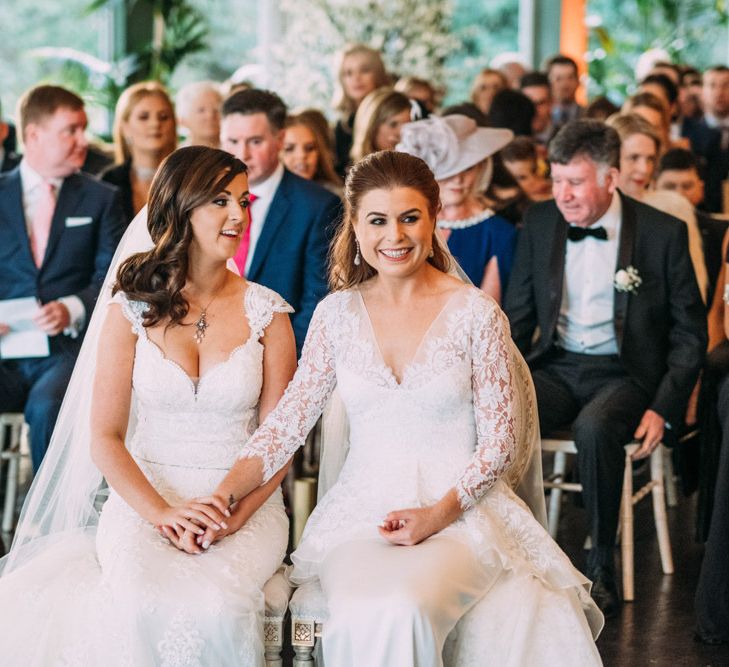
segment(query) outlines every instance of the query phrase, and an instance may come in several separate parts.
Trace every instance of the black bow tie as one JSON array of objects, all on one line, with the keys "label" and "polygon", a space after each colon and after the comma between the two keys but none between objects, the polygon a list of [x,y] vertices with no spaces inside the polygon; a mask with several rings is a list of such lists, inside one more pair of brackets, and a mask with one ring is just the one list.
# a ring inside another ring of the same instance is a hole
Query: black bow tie
[{"label": "black bow tie", "polygon": [[583,227],[570,225],[568,229],[568,240],[577,242],[582,240],[589,236],[593,237],[599,240],[607,240],[608,238],[607,232],[605,228],[601,226],[595,227]]}]

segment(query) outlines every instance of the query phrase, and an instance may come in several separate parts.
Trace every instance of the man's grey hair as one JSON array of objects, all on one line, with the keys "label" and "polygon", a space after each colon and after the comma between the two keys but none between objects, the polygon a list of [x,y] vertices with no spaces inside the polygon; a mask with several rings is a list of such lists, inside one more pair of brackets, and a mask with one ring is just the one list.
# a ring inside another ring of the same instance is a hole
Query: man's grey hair
[{"label": "man's grey hair", "polygon": [[[571,162],[574,158],[581,157],[589,159],[599,166],[619,168],[621,142],[618,133],[612,128],[600,121],[594,120],[577,120],[566,123],[550,142],[548,158],[551,163],[565,165]],[[607,169],[601,169],[603,176]]]},{"label": "man's grey hair", "polygon": [[222,105],[223,98],[219,84],[212,81],[198,81],[184,85],[178,92],[175,98],[175,105],[178,117],[184,118],[189,112],[194,101],[201,93],[212,92],[217,95]]}]

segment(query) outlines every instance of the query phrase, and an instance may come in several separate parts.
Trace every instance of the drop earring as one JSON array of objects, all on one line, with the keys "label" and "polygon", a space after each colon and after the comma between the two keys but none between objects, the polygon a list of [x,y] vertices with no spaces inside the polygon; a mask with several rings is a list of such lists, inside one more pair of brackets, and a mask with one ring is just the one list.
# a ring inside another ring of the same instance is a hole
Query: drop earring
[{"label": "drop earring", "polygon": [[359,242],[355,238],[356,252],[353,262],[355,266],[360,266],[361,262],[361,258]]},{"label": "drop earring", "polygon": [[431,247],[430,251],[428,255],[429,258],[433,258],[434,256],[434,250],[432,246]]}]

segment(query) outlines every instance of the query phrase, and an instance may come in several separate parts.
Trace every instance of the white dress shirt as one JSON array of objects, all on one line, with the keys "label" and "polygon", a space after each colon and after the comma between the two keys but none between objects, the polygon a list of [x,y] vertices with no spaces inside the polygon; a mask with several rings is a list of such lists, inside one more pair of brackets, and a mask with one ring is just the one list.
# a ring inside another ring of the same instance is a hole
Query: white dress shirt
[{"label": "white dress shirt", "polygon": [[[22,194],[22,202],[26,228],[29,238],[33,227],[33,221],[41,199],[44,194],[41,186],[44,180],[53,185],[57,196],[61,189],[63,182],[63,178],[55,178],[45,179],[28,164],[26,160],[22,159],[19,166],[20,171]],[[69,295],[56,299],[67,308],[70,316],[70,324],[62,333],[75,338],[83,327],[86,319],[85,308],[81,299],[74,295]]]},{"label": "white dress shirt", "polygon": [[603,216],[592,227],[604,227],[607,233],[607,240],[602,240],[589,236],[580,241],[567,241],[561,306],[557,324],[558,345],[568,351],[585,354],[606,355],[619,353],[614,325],[614,276],[616,269],[621,221],[621,201],[616,190],[609,208]]},{"label": "white dress shirt", "polygon": [[250,188],[251,193],[256,196],[256,201],[251,204],[251,220],[250,243],[246,262],[245,271],[246,275],[249,273],[258,240],[262,231],[272,201],[284,175],[284,167],[280,162],[273,173],[264,181]]}]

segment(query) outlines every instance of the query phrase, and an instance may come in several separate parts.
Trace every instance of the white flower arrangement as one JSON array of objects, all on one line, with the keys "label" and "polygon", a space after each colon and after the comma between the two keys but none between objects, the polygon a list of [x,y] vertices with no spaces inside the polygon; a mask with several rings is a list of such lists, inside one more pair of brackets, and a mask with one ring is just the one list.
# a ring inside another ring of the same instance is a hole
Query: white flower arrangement
[{"label": "white flower arrangement", "polygon": [[624,269],[620,269],[615,273],[614,280],[614,286],[617,292],[622,292],[637,293],[637,288],[642,284],[642,280],[637,269],[631,265]]}]

